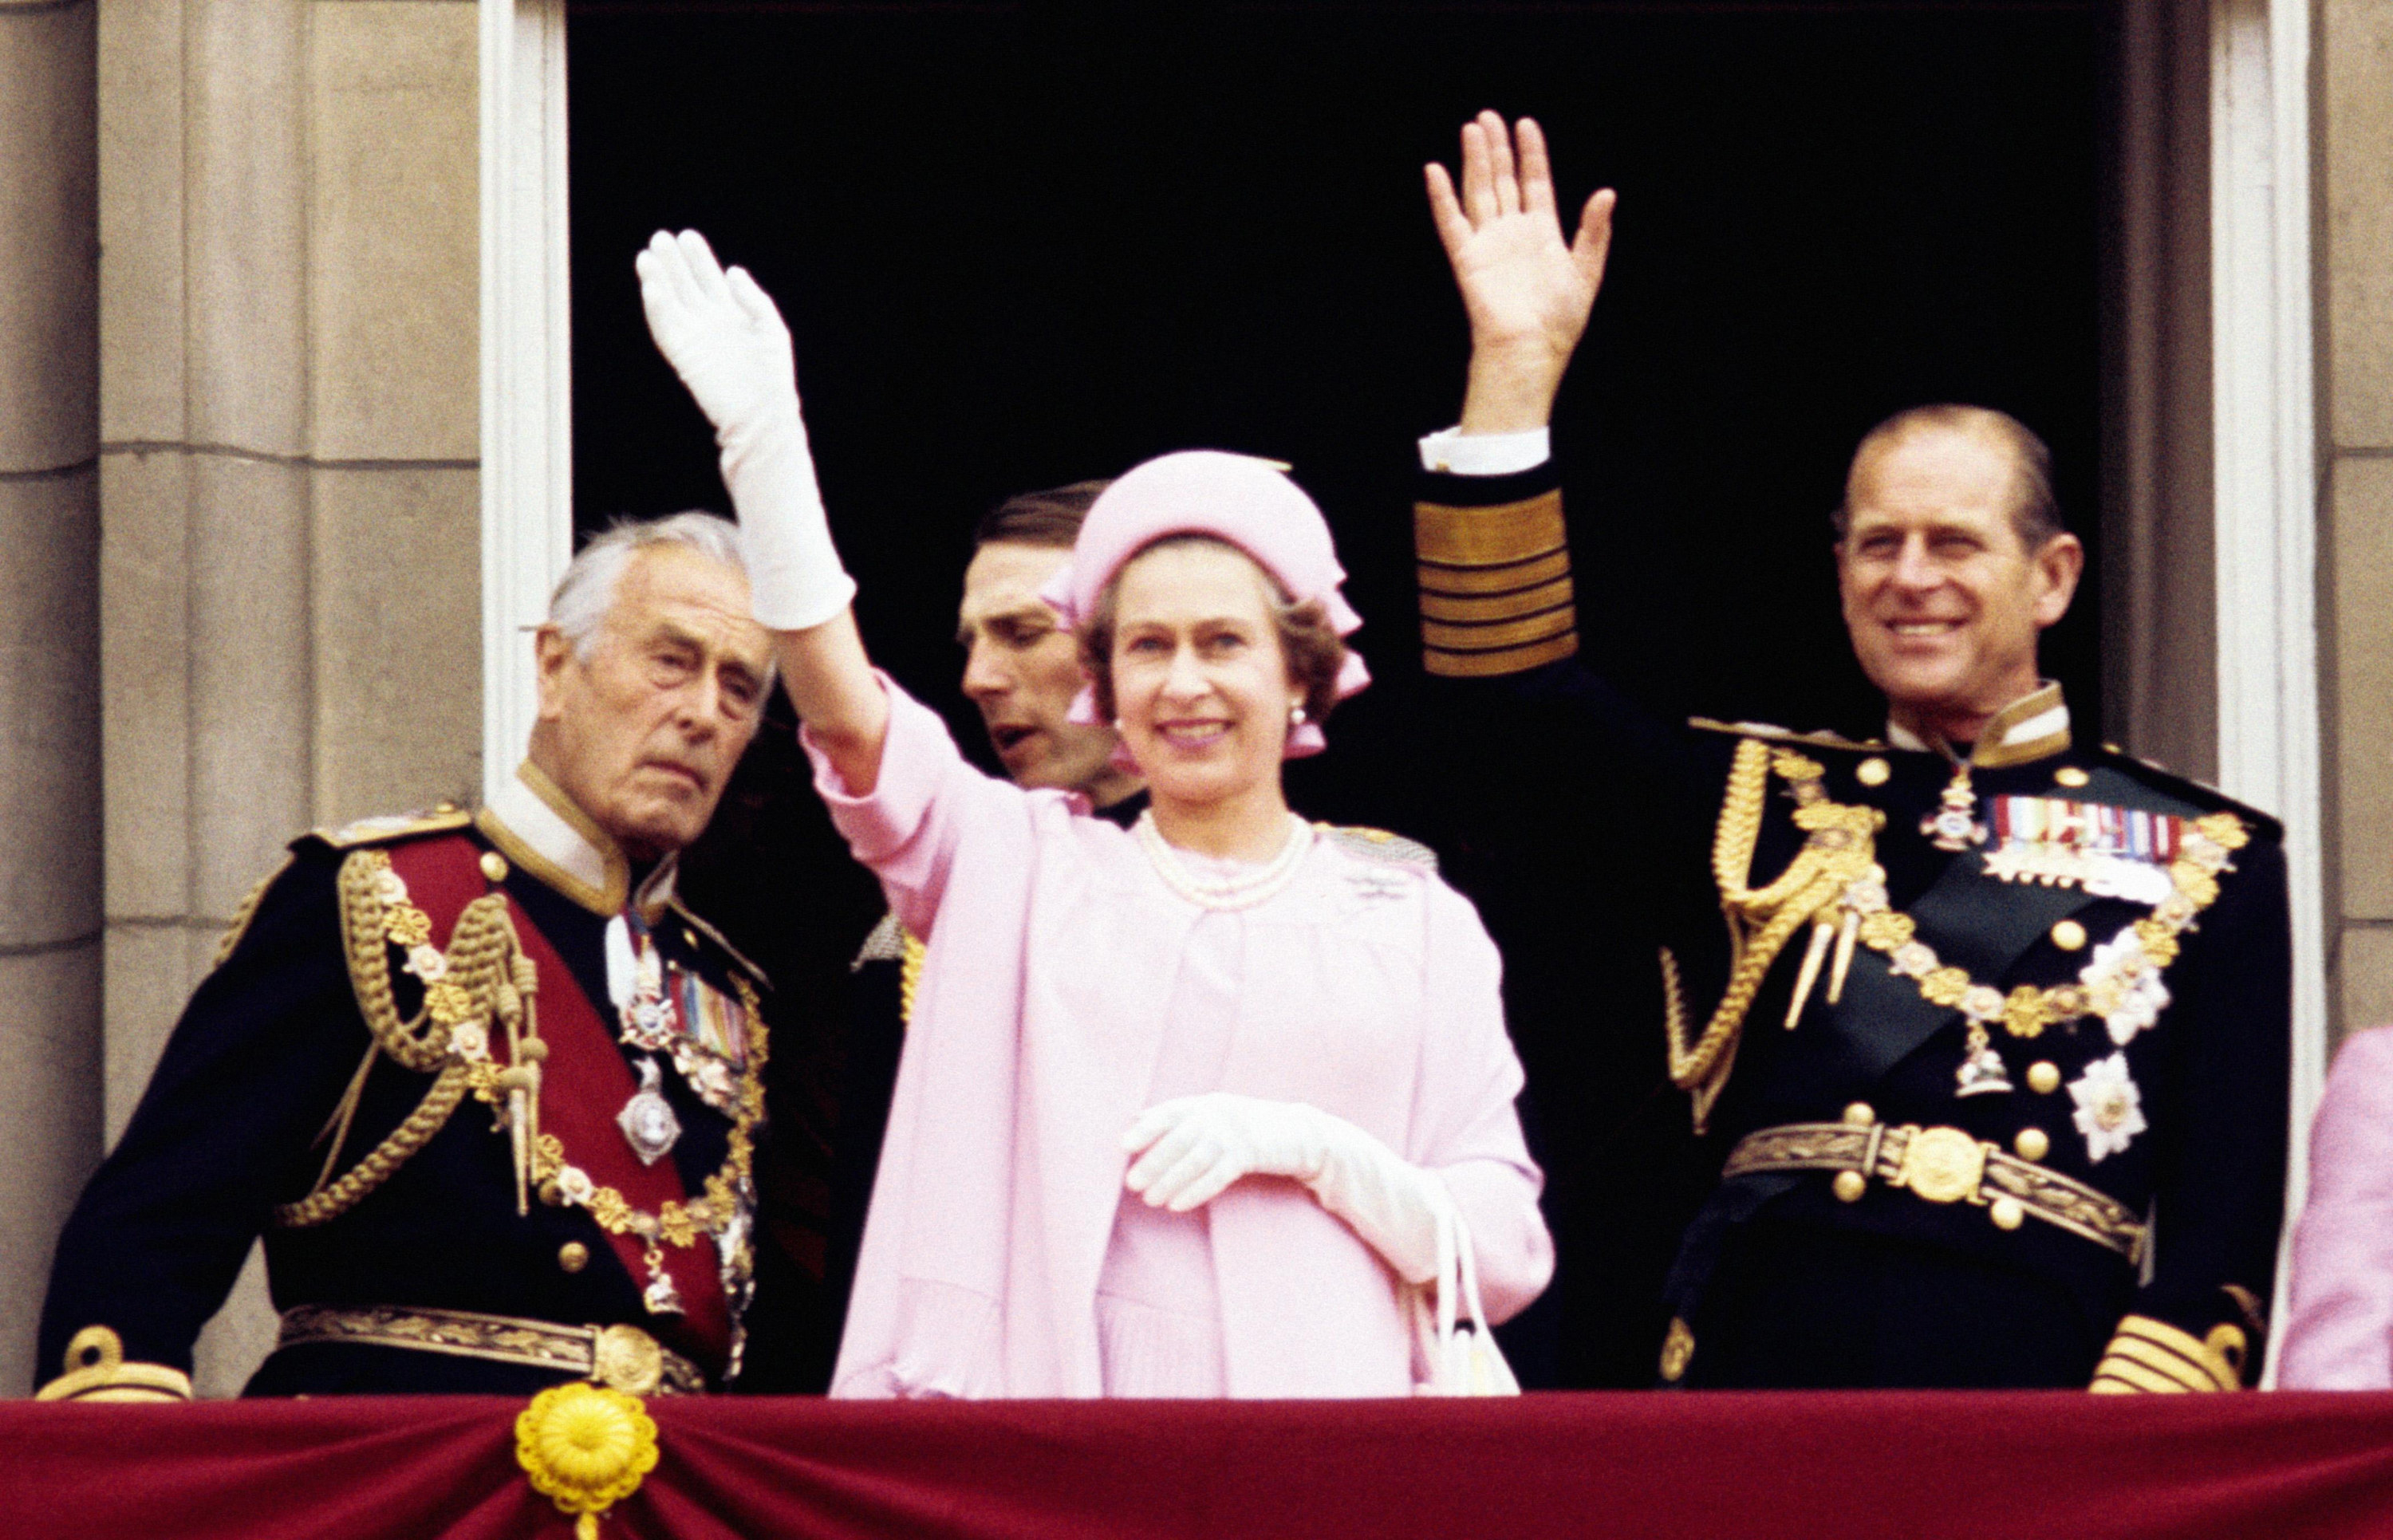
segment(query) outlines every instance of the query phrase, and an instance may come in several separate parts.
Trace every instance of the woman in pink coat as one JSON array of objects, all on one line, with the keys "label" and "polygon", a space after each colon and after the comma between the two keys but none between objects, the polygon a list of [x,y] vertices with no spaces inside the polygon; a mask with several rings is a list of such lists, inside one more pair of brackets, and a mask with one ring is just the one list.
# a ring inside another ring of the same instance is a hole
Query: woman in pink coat
[{"label": "woman in pink coat", "polygon": [[2381,1026],[2348,1038],[2337,1054],[2311,1129],[2308,1195],[2295,1233],[2287,1332],[2278,1366],[2278,1385],[2287,1389],[2393,1389],[2393,1026]]},{"label": "woman in pink coat", "polygon": [[832,1391],[854,1396],[1353,1396],[1410,1394],[1418,1375],[1408,1294],[1438,1277],[1440,1235],[1468,1234],[1492,1319],[1517,1312],[1545,1286],[1553,1261],[1513,1103],[1523,1078],[1500,1016],[1498,959],[1472,908],[1426,868],[1294,817],[1281,790],[1281,760],[1320,747],[1319,719],[1367,677],[1341,638],[1358,626],[1319,510],[1275,466],[1227,453],[1171,454],[1131,470],[1098,501],[1048,599],[1079,630],[1097,721],[1110,719],[1150,790],[1150,812],[1129,832],[1090,816],[1080,798],[989,778],[966,764],[937,717],[870,667],[812,476],[784,326],[764,293],[687,233],[657,237],[638,261],[652,333],[717,429],[726,479],[748,537],[755,618],[767,625],[833,820],[927,947]]}]

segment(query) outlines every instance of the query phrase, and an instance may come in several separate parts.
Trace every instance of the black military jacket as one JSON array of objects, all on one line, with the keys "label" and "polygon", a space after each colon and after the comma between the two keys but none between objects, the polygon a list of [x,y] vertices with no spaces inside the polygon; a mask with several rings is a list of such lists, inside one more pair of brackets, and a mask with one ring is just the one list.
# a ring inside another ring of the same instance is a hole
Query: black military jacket
[{"label": "black military jacket", "polygon": [[[1717,723],[1667,730],[1576,662],[1560,498],[1551,466],[1518,477],[1432,479],[1417,521],[1429,670],[1451,681],[1461,742],[1541,748],[1542,768],[1493,753],[1476,786],[1536,817],[1485,821],[1528,868],[1596,865],[1641,900],[1641,942],[1665,973],[1666,1059],[1706,1131],[1708,1163],[1731,1169],[1693,1219],[1667,1280],[1666,1380],[1707,1385],[2086,1385],[2111,1389],[2221,1389],[2257,1376],[2281,1212],[2286,1125],[2290,949],[2281,829],[2269,817],[2113,750],[2078,745],[2052,688],[1998,716],[1977,748],[1953,849],[1924,829],[1955,784],[1955,764],[1930,749]],[[2040,1171],[2091,1189],[2151,1233],[2127,1253],[2049,1220],[2050,1204],[2003,1205],[2007,1181],[2083,1217],[2095,1210]],[[1833,827],[1864,842],[1870,870],[1811,868],[1817,908],[1769,893]],[[2071,856],[2096,826],[2148,855],[2106,868]],[[1759,1145],[1815,1155],[1813,1165],[1745,1170]],[[1903,1168],[1894,1130],[1945,1129]],[[1566,1116],[1565,1087],[1531,1085],[1550,1120]],[[1923,1175],[1934,1152],[1959,1161],[1958,1182]],[[2139,988],[2117,989],[2118,957],[2132,949]],[[1745,1146],[1749,1136],[1791,1126],[1823,1130]],[[2095,977],[2107,1013],[2067,993]],[[1965,1058],[1980,1072],[1961,1095]]]},{"label": "black military jacket", "polygon": [[[89,1183],[59,1238],[40,1331],[40,1380],[59,1375],[71,1338],[92,1325],[113,1331],[126,1361],[190,1371],[195,1337],[225,1299],[254,1240],[263,1235],[274,1304],[457,1310],[576,1325],[634,1325],[698,1360],[712,1379],[727,1365],[644,1305],[642,1287],[586,1207],[531,1201],[517,1214],[511,1136],[492,1107],[470,1096],[386,1180],[329,1221],[298,1229],[278,1224],[275,1210],[355,1165],[422,1105],[434,1077],[376,1056],[338,1152],[325,1147],[346,1090],[373,1046],[346,952],[337,873],[355,852],[460,837],[490,853],[484,864],[571,975],[540,980],[540,992],[579,991],[612,1024],[604,937],[607,921],[625,906],[634,874],[615,849],[583,841],[561,860],[556,829],[519,831],[485,812],[479,828],[463,812],[371,823],[294,841],[288,864],[264,884],[182,1015],[124,1136]],[[341,1341],[281,1347],[249,1381],[247,1394],[438,1391],[521,1394],[572,1376],[534,1366]],[[669,897],[671,872],[647,874],[658,952],[725,993],[761,994],[764,982],[703,923]],[[733,1121],[700,1098],[664,1054],[660,1088],[683,1130],[667,1157],[693,1197],[725,1165]],[[399,1012],[417,1011],[425,985],[394,969]]]}]

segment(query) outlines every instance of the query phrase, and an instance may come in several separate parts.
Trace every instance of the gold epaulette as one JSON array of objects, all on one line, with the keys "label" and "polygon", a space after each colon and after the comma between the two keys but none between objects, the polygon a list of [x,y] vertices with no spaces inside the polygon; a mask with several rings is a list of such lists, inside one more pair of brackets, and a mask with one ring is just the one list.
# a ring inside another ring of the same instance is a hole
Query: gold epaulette
[{"label": "gold epaulette", "polygon": [[334,850],[347,850],[465,828],[473,822],[473,814],[451,803],[440,803],[428,812],[362,818],[333,829],[316,829],[305,838],[322,842]]},{"label": "gold epaulette", "polygon": [[2198,1338],[2166,1322],[2138,1314],[2124,1317],[2096,1370],[2088,1390],[2098,1393],[2158,1393],[2233,1391],[2241,1389],[2249,1340],[2242,1328],[2229,1323],[2213,1327],[2205,1338]]},{"label": "gold epaulette", "polygon": [[1574,655],[1577,649],[1575,596],[1561,493],[1557,489],[1518,502],[1472,509],[1422,502],[1415,506],[1415,531],[1425,668],[1432,674],[1450,677],[1489,677],[1513,673]]},{"label": "gold epaulette", "polygon": [[[324,1163],[310,1191],[298,1201],[277,1206],[270,1216],[278,1228],[307,1228],[329,1222],[361,1201],[438,1133],[469,1093],[497,1107],[508,1105],[512,1091],[528,1091],[536,1129],[537,1060],[545,1056],[531,1010],[539,986],[536,968],[523,953],[503,894],[494,890],[468,902],[456,919],[444,950],[434,944],[430,917],[413,904],[387,855],[369,841],[345,857],[336,879],[346,957],[354,996],[373,1042],[319,1139],[327,1145]],[[337,1180],[333,1176],[372,1068],[379,1056],[434,1079],[414,1110],[372,1151]],[[394,946],[409,953],[408,970],[424,981],[424,1002],[412,1017],[402,1019],[396,1003],[390,953]],[[510,1059],[503,1066],[492,1053],[502,1042]]]},{"label": "gold epaulette", "polygon": [[893,911],[886,913],[867,938],[851,965],[851,972],[859,971],[870,962],[896,961],[900,966],[900,1024],[909,1026],[927,955],[926,944],[911,933]]},{"label": "gold epaulette", "polygon": [[38,1389],[35,1399],[42,1402],[169,1403],[194,1399],[190,1376],[164,1364],[125,1361],[119,1334],[105,1325],[88,1325],[74,1335],[65,1353],[65,1372]]},{"label": "gold epaulette", "polygon": [[1324,824],[1317,826],[1325,838],[1338,849],[1365,860],[1398,865],[1436,874],[1440,863],[1433,850],[1421,842],[1382,829],[1360,826],[1335,826]]},{"label": "gold epaulette", "polygon": [[1778,742],[1798,743],[1816,747],[1860,751],[1885,752],[1890,746],[1877,739],[1855,740],[1832,732],[1819,730],[1801,732],[1770,724],[1748,722],[1729,723],[1703,716],[1688,718],[1688,725],[1693,729]]},{"label": "gold epaulette", "polygon": [[689,909],[677,894],[667,902],[667,907],[688,926],[704,936],[755,985],[768,990],[771,986],[769,978],[763,969],[743,954],[727,940],[716,927]]}]

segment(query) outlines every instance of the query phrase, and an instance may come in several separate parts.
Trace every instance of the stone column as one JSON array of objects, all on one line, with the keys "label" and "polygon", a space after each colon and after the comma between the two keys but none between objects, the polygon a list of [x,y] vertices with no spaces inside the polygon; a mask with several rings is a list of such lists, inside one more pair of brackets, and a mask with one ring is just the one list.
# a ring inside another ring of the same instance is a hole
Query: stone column
[{"label": "stone column", "polygon": [[[99,0],[101,461],[107,868],[106,1134],[120,1132],[229,918],[291,840],[309,828],[467,794],[478,778],[477,9],[470,0]],[[203,1395],[233,1394],[271,1343],[273,1322],[255,1259],[198,1345],[194,1382]]]},{"label": "stone column", "polygon": [[2325,482],[2320,545],[2326,586],[2321,607],[2322,694],[2330,714],[2325,760],[2329,843],[2330,995],[2341,1034],[2393,1020],[2393,0],[2325,0],[2321,7],[2321,279],[2322,469]]},{"label": "stone column", "polygon": [[94,0],[0,0],[0,782],[9,789],[8,837],[0,842],[0,1393],[15,1393],[58,1368],[33,1363],[35,1325],[54,1236],[99,1153],[99,691],[98,642],[96,20]]}]

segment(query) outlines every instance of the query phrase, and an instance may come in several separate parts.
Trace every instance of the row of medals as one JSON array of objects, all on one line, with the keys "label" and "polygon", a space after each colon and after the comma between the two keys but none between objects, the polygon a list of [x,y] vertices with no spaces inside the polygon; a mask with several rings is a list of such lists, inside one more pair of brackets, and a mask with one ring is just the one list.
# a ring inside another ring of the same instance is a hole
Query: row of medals
[{"label": "row of medals", "polygon": [[[1983,846],[1989,838],[1989,827],[1976,816],[1977,796],[1971,785],[1968,763],[1957,762],[1952,778],[1941,795],[1939,809],[1920,818],[1919,830],[1936,848],[1955,854]],[[2108,868],[2135,863],[2099,857],[2077,866],[2031,862],[2036,869],[2014,872],[2014,865],[1998,864],[1990,854],[1987,873],[2006,881],[2037,881],[2047,884],[2078,885],[2099,896],[2141,897],[2140,884],[2135,894],[2112,890],[2129,885],[2117,881]],[[1956,1097],[2007,1093],[2014,1090],[2000,1054],[1981,1034],[1971,1034],[1979,1039],[1966,1055],[1956,1076]]]},{"label": "row of medals", "polygon": [[644,1165],[652,1165],[669,1154],[683,1131],[677,1116],[661,1090],[661,1071],[655,1055],[668,1054],[684,1079],[706,1104],[727,1116],[736,1116],[738,1091],[735,1067],[685,1027],[672,992],[666,988],[666,969],[652,940],[643,933],[639,938],[633,998],[621,1011],[621,1042],[644,1051],[637,1066],[640,1084],[615,1119],[630,1146]]}]

